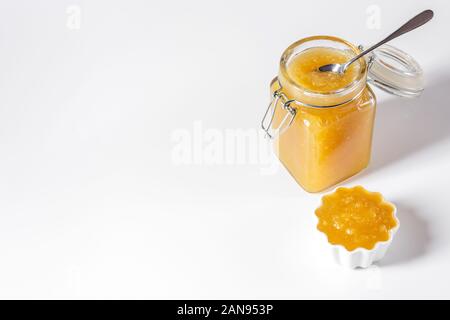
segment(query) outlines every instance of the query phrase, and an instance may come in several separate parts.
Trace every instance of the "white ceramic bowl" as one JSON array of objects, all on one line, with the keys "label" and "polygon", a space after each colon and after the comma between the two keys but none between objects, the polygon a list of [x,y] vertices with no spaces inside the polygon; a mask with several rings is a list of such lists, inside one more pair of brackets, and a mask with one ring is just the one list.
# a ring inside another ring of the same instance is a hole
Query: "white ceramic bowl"
[{"label": "white ceramic bowl", "polygon": [[[347,249],[342,245],[337,245],[329,243],[327,235],[319,230],[318,230],[323,236],[331,249],[335,261],[339,264],[349,268],[366,268],[375,262],[381,260],[385,255],[392,242],[394,237],[400,226],[400,222],[397,216],[397,209],[395,205],[382,197],[383,201],[390,204],[394,207],[393,216],[396,221],[396,226],[388,231],[389,233],[389,239],[386,241],[381,241],[376,243],[373,249],[357,248],[351,251]],[[337,190],[335,189],[332,193],[333,193]]]}]

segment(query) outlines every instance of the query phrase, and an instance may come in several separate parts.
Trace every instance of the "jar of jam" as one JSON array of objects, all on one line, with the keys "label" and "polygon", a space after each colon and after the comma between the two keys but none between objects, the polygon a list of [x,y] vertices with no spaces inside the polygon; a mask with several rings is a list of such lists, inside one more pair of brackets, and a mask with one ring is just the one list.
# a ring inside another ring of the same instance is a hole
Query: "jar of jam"
[{"label": "jar of jam", "polygon": [[270,84],[272,99],[262,121],[262,128],[273,141],[278,158],[297,182],[308,192],[319,192],[337,184],[366,168],[370,159],[376,104],[376,98],[368,83],[372,84],[393,94],[406,97],[414,97],[420,95],[423,89],[423,74],[421,68],[413,58],[393,46],[383,45],[366,58],[361,58],[350,66],[343,75],[318,71],[318,67],[331,63],[344,63],[363,49],[335,36],[314,36],[297,41],[287,48],[281,57],[278,76]]}]

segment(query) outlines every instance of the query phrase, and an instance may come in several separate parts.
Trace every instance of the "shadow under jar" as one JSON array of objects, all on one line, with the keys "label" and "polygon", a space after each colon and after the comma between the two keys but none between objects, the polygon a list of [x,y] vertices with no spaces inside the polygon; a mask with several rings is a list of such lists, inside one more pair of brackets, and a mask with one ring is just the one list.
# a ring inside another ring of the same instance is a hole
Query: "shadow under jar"
[{"label": "shadow under jar", "polygon": [[404,52],[387,45],[381,47],[366,59],[362,58],[352,64],[344,76],[330,73],[322,73],[316,68],[329,63],[342,63],[359,53],[361,48],[337,37],[325,36],[316,36],[299,40],[287,48],[281,57],[278,77],[271,82],[272,100],[262,121],[262,127],[274,142],[275,152],[282,163],[298,183],[308,192],[317,192],[327,189],[352,176],[367,167],[370,159],[376,104],[376,98],[368,83],[369,81],[384,90],[397,95],[410,97],[419,96],[423,89],[422,71],[416,62]]}]

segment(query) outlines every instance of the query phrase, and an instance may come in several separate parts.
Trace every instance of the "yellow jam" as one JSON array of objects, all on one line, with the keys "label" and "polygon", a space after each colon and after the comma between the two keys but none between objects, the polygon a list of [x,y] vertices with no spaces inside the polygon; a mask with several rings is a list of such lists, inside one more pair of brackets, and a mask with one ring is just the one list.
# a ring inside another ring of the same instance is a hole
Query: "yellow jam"
[{"label": "yellow jam", "polygon": [[328,237],[328,241],[332,244],[344,246],[347,250],[351,251],[357,248],[373,249],[376,243],[382,241],[387,241],[389,238],[389,231],[398,225],[394,214],[394,208],[392,204],[384,201],[380,193],[367,191],[361,185],[353,188],[346,188],[340,187],[334,193],[327,195],[322,198],[322,205],[314,212],[320,221],[316,227]]},{"label": "yellow jam", "polygon": [[321,93],[339,90],[351,84],[357,78],[359,71],[359,65],[355,62],[349,66],[343,75],[331,72],[320,72],[317,68],[332,63],[344,63],[351,59],[353,55],[346,51],[333,48],[321,47],[314,47],[306,50],[292,59],[287,70],[290,77],[299,85],[308,90]]},{"label": "yellow jam", "polygon": [[[286,73],[280,72],[279,77],[271,84],[271,91],[281,90],[288,100],[293,99],[301,103],[317,106],[328,106],[339,105],[331,108],[314,108],[296,104],[291,104],[296,110],[296,115],[289,128],[280,135],[275,144],[275,150],[280,160],[292,176],[308,192],[318,192],[324,190],[357,173],[367,166],[370,158],[373,124],[375,113],[375,98],[361,74],[361,68],[365,73],[365,64],[361,62],[356,62],[342,75],[318,72],[317,68],[322,65],[330,63],[340,63],[348,60],[350,56],[347,51],[332,48],[314,47],[305,50],[290,59],[286,67]],[[281,101],[275,109],[274,121],[272,125],[277,128],[286,114]],[[356,88],[340,93],[335,93],[347,87]],[[310,93],[321,93],[315,95]]]}]

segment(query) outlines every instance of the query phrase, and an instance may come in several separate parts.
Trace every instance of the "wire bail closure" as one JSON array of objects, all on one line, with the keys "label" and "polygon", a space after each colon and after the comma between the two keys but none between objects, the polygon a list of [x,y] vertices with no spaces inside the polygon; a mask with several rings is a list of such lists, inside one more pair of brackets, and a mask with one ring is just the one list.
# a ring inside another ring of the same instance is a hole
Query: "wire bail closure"
[{"label": "wire bail closure", "polygon": [[[281,92],[281,88],[273,93],[272,99],[265,113],[261,123],[261,128],[265,131],[266,135],[269,139],[274,139],[283,133],[289,128],[293,121],[296,115],[296,109],[291,106],[291,104],[297,102],[294,100],[288,100],[284,93]],[[287,112],[283,118],[277,128],[272,128],[272,124],[274,119],[276,108],[281,99],[282,104],[282,108]]]}]

